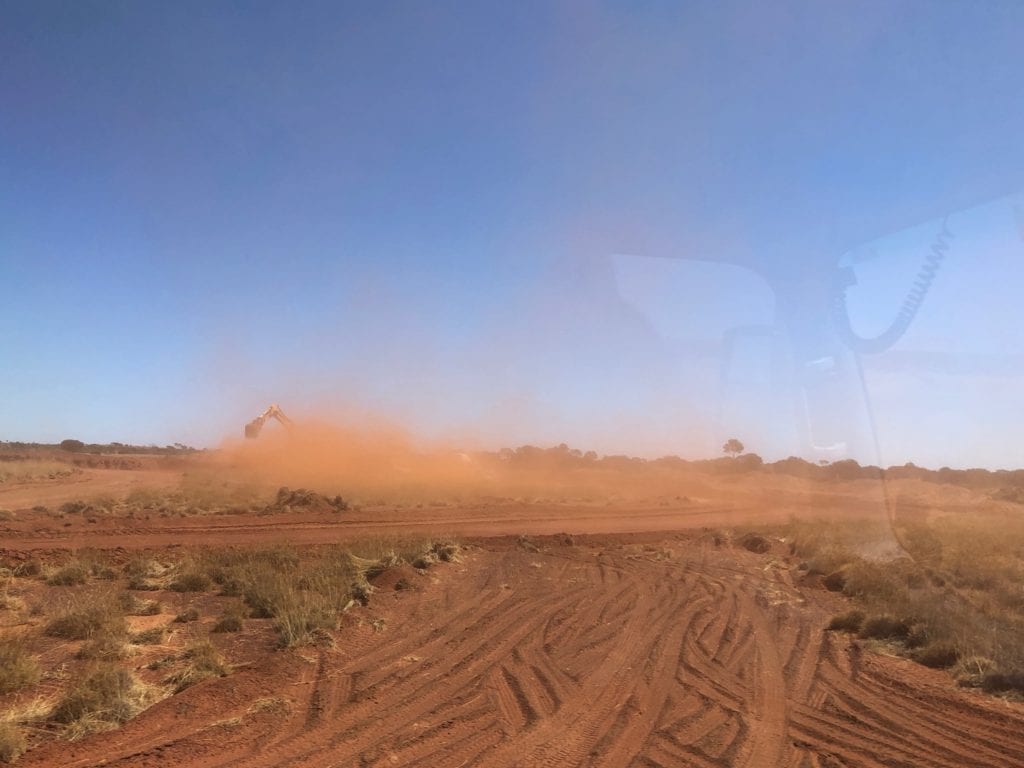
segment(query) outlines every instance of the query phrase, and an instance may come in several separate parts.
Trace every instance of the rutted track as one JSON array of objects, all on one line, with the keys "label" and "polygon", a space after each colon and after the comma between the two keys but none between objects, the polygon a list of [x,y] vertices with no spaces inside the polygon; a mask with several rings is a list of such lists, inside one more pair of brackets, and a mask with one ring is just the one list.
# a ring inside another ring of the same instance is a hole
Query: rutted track
[{"label": "rutted track", "polygon": [[[437,582],[421,592],[377,596],[386,631],[350,626],[337,650],[308,650],[308,662],[291,653],[269,654],[265,667],[206,684],[158,705],[115,734],[101,734],[72,747],[54,744],[26,756],[25,765],[95,766],[190,766],[200,768],[295,766],[483,766],[667,766],[824,768],[828,766],[1024,766],[1024,709],[957,690],[942,676],[898,660],[870,656],[851,658],[845,639],[821,631],[824,616],[786,576],[760,558],[676,540],[657,546],[606,537],[572,546],[552,544],[535,553],[507,541],[487,541],[461,564],[437,568]],[[252,708],[259,680],[264,690],[288,699],[288,707],[270,712]],[[191,730],[175,726],[174,713],[190,705]]]}]

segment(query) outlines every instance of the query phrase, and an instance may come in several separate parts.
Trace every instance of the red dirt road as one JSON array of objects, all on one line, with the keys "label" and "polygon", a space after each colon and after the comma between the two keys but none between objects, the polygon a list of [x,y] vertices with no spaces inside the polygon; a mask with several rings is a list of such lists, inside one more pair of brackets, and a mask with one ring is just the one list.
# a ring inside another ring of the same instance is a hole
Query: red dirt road
[{"label": "red dirt road", "polygon": [[[78,743],[47,741],[22,756],[20,766],[226,768],[386,766],[521,768],[567,766],[672,766],[776,768],[1024,766],[1024,707],[957,688],[946,674],[857,649],[846,636],[822,631],[837,597],[799,584],[798,573],[785,558],[711,546],[699,528],[783,522],[793,514],[838,519],[882,514],[870,495],[825,491],[781,493],[770,499],[735,493],[733,502],[682,499],[598,504],[482,502],[457,505],[377,506],[342,513],[117,517],[33,512],[9,500],[54,504],[84,495],[74,483],[8,489],[0,504],[19,510],[0,524],[0,550],[17,558],[46,549],[136,549],[243,544],[321,544],[368,536],[454,534],[477,542],[458,564],[438,564],[403,592],[384,588],[345,616],[337,647],[274,651],[271,627],[257,622],[237,636],[216,635],[216,641],[240,668],[228,677],[209,681],[162,701],[116,731],[96,734]],[[90,488],[110,492],[111,483],[172,487],[177,474],[89,473]],[[578,537],[554,536],[518,544],[516,536],[565,533]]]},{"label": "red dirt road", "polygon": [[252,665],[223,680],[210,681],[160,703],[119,730],[74,744],[52,743],[24,755],[23,766],[188,766],[192,768],[276,768],[280,766],[484,766],[748,766],[752,768],[848,766],[925,766],[943,768],[1024,766],[1024,708],[956,689],[947,676],[895,659],[852,652],[847,638],[821,631],[826,615],[813,594],[795,586],[783,563],[678,537],[591,537],[573,546],[543,539],[536,553],[505,539],[482,542],[461,564],[438,566],[417,590],[378,593],[360,621],[353,616],[338,648],[276,653],[250,640]]},{"label": "red dirt road", "polygon": [[592,504],[493,502],[440,507],[372,507],[340,513],[296,513],[265,515],[225,515],[122,517],[100,515],[90,519],[77,514],[58,517],[23,510],[14,520],[0,522],[0,550],[151,548],[288,542],[297,545],[332,543],[368,536],[443,535],[482,537],[525,534],[540,535],[560,533],[593,534],[685,531],[703,528],[785,523],[793,514],[826,519],[883,516],[877,504],[856,500],[835,500],[825,507],[791,499],[784,503],[762,506],[745,503],[730,504],[689,502]]}]

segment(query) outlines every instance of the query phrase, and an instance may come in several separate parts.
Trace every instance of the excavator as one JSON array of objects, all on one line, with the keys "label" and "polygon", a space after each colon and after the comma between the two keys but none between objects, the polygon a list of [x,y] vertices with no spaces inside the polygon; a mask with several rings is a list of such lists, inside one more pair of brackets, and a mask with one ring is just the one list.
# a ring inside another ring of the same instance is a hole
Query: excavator
[{"label": "excavator", "polygon": [[258,437],[266,421],[271,418],[275,419],[287,428],[292,427],[292,421],[287,417],[277,403],[270,405],[266,410],[254,419],[246,424],[244,428],[245,438],[254,439]]}]

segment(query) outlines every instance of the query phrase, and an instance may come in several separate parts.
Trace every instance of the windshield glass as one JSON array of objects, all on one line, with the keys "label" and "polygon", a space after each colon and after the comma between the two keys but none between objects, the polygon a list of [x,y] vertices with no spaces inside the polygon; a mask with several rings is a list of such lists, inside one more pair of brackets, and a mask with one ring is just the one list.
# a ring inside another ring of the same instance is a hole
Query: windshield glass
[{"label": "windshield glass", "polygon": [[0,763],[30,766],[167,766],[171,768],[1024,768],[1024,0],[388,0],[0,0]]}]

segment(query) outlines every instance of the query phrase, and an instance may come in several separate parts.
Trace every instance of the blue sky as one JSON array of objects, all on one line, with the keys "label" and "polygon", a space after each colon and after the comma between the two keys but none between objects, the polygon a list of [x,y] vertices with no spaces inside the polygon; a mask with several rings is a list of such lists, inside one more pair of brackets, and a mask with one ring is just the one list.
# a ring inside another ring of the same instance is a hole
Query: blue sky
[{"label": "blue sky", "polygon": [[[298,3],[1,2],[0,15],[0,439],[216,443],[273,400],[299,416],[373,411],[427,434],[483,445],[563,442],[608,452],[710,454],[734,432],[766,456],[806,455],[958,466],[1019,466],[1023,241],[1013,212],[1024,186],[1023,6],[1013,3]],[[858,283],[848,296],[853,326],[868,335],[888,325],[946,215],[956,241],[915,323],[890,351],[860,358],[835,340],[826,301],[839,259],[856,262]],[[838,384],[807,384],[806,364],[833,359]]]}]

